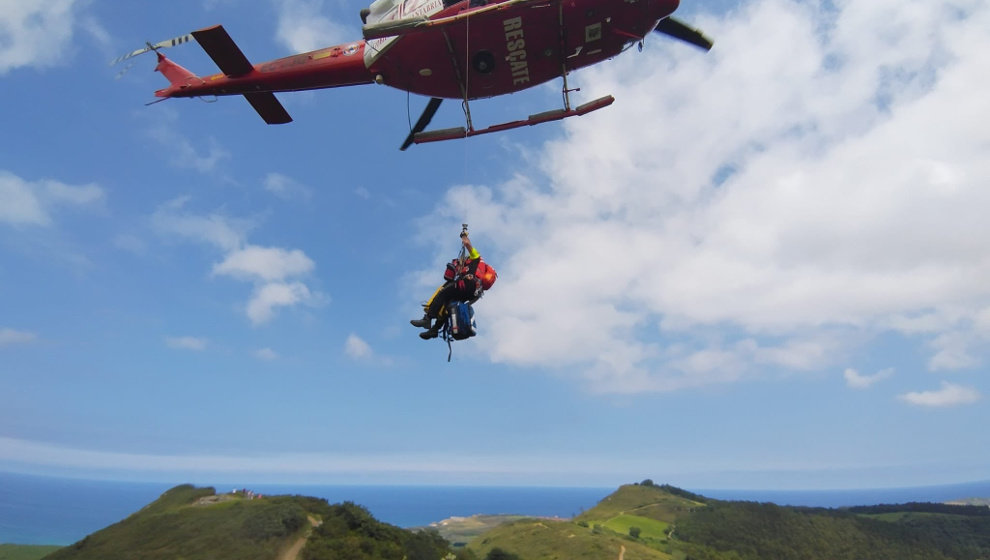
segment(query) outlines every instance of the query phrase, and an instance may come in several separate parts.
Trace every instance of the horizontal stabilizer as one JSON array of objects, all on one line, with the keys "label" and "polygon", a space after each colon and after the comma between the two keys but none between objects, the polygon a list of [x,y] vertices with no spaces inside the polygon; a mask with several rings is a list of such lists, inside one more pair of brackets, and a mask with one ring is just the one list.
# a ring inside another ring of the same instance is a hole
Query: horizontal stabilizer
[{"label": "horizontal stabilizer", "polygon": [[225,75],[234,77],[246,74],[253,70],[253,66],[222,26],[222,24],[211,27],[192,32],[192,34]]},{"label": "horizontal stabilizer", "polygon": [[244,94],[244,96],[252,106],[259,114],[263,118],[267,124],[284,124],[292,121],[291,117],[272,92],[254,92]]}]

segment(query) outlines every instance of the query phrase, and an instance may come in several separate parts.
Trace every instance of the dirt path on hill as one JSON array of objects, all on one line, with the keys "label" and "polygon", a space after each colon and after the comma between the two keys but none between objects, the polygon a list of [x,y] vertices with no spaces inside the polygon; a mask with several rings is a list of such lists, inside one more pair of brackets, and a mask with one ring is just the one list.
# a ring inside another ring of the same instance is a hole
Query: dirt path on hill
[{"label": "dirt path on hill", "polygon": [[624,554],[626,550],[625,546],[624,545],[620,545],[620,551],[619,555],[618,560],[624,560]]},{"label": "dirt path on hill", "polygon": [[306,543],[309,535],[307,534],[301,537],[279,556],[279,560],[297,560],[299,554]]},{"label": "dirt path on hill", "polygon": [[320,525],[323,522],[311,516],[309,518],[310,526],[303,535],[296,540],[293,544],[278,556],[278,560],[297,560],[300,553],[306,543],[314,528]]}]

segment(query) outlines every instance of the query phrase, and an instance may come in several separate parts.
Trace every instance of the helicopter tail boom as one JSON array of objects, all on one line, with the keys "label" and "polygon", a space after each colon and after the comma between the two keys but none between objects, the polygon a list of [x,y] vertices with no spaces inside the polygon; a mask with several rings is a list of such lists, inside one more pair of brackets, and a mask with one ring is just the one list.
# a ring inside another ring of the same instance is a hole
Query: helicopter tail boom
[{"label": "helicopter tail boom", "polygon": [[[214,61],[223,73],[226,78],[238,78],[256,72],[255,68],[221,25],[217,25],[196,31],[191,34]],[[157,52],[158,64],[155,69],[164,75],[170,81],[170,87],[156,92],[156,96],[165,98],[174,97],[190,97],[199,96],[200,86],[205,86],[207,81]],[[272,92],[243,92],[244,96],[259,115],[269,124],[284,124],[293,120]],[[209,77],[210,82],[216,82],[215,77]]]}]

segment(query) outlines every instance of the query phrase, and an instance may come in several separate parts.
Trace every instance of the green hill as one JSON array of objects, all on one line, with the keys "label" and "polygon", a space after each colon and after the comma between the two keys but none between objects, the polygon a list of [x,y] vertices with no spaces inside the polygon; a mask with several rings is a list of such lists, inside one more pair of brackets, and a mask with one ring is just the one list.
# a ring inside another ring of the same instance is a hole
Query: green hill
[{"label": "green hill", "polygon": [[669,486],[657,486],[649,481],[639,484],[624,485],[593,507],[570,521],[554,521],[542,519],[526,519],[507,523],[485,533],[469,543],[468,549],[475,558],[485,558],[496,549],[516,556],[522,560],[576,560],[620,557],[624,560],[668,560],[685,557],[671,543],[668,536],[671,527],[677,518],[705,505],[703,498]]},{"label": "green hill", "polygon": [[593,558],[699,560],[891,560],[981,560],[990,558],[990,512],[987,508],[933,504],[909,504],[840,510],[786,507],[748,502],[729,502],[710,499],[668,486],[658,486],[649,481],[623,487],[571,521],[520,520],[490,530],[468,544],[469,557],[490,560],[494,550],[496,558],[517,558],[521,560],[580,560]]},{"label": "green hill", "polygon": [[[212,488],[176,487],[128,518],[44,557],[50,560],[370,560],[464,560],[760,560],[985,560],[990,558],[990,508],[941,504],[910,504],[834,509],[784,507],[768,504],[714,500],[650,481],[624,486],[573,520],[514,517],[473,519],[455,533],[469,542],[455,549],[434,529],[411,531],[376,521],[366,509],[352,503],[330,504],[321,499],[298,496],[256,496],[250,493],[218,494]],[[23,560],[36,560],[38,551],[20,548],[2,552],[29,553]]]},{"label": "green hill", "polygon": [[657,486],[648,481],[642,483],[621,486],[617,491],[605,498],[594,507],[578,516],[575,520],[591,523],[605,521],[621,516],[636,516],[669,523],[673,523],[677,518],[706,505],[706,499],[670,486]]},{"label": "green hill", "polygon": [[171,489],[154,502],[122,521],[90,535],[78,542],[46,556],[47,560],[215,560],[327,560],[341,558],[352,560],[436,560],[449,553],[448,544],[434,532],[415,533],[377,521],[363,508],[351,503],[331,505],[321,499],[293,496],[260,497],[247,493],[217,495],[213,489],[185,485]]},{"label": "green hill", "polygon": [[477,558],[487,558],[495,548],[517,556],[522,560],[586,560],[612,558],[622,558],[626,560],[669,560],[673,557],[668,553],[599,527],[586,527],[573,522],[532,519],[525,519],[504,524],[484,534],[470,543],[467,549]]},{"label": "green hill", "polygon": [[0,544],[0,560],[38,560],[43,557],[60,548],[60,546],[34,545]]}]

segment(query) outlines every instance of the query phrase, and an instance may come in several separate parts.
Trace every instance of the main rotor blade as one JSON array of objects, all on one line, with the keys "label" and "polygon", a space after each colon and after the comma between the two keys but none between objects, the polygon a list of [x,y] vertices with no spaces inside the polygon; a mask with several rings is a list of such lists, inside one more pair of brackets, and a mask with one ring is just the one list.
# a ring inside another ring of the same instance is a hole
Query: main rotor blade
[{"label": "main rotor blade", "polygon": [[416,134],[423,131],[430,122],[442,102],[442,98],[431,98],[424,111],[407,137],[400,148],[404,152],[413,142]]},{"label": "main rotor blade", "polygon": [[693,28],[678,20],[669,17],[660,21],[654,31],[673,37],[699,47],[707,51],[712,48],[713,42],[702,34],[699,30]]}]

